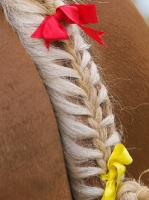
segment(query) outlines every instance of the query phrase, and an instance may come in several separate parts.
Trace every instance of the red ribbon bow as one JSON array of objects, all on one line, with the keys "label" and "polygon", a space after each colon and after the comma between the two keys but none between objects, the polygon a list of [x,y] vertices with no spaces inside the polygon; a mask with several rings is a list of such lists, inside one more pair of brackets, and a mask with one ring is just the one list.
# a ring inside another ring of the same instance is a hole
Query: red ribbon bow
[{"label": "red ribbon bow", "polygon": [[88,35],[102,45],[106,46],[103,41],[101,37],[103,35],[108,35],[104,32],[100,31],[89,28],[82,24],[97,23],[98,21],[96,12],[96,8],[94,4],[82,5],[70,4],[72,5],[65,5],[61,6],[56,9],[56,13],[53,15],[47,16],[40,25],[37,29],[32,35],[31,37],[34,38],[43,38],[45,42],[46,47],[49,49],[49,43],[56,40],[67,39],[69,39],[66,28],[61,24],[61,20],[62,21],[69,24],[76,24]]}]

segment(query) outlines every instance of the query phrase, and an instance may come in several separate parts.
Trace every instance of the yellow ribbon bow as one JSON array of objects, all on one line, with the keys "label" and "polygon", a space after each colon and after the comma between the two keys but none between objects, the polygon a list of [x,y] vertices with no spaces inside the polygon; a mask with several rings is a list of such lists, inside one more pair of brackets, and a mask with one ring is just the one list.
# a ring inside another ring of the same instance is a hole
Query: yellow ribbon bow
[{"label": "yellow ribbon bow", "polygon": [[107,180],[106,186],[102,200],[115,200],[117,191],[120,184],[120,181],[122,177],[125,172],[126,168],[124,165],[128,165],[132,163],[133,160],[132,159],[127,150],[124,146],[123,144],[117,144],[114,149],[113,152],[110,157],[108,161],[108,168],[109,172],[107,174],[103,175],[101,175],[101,180],[103,181]]}]

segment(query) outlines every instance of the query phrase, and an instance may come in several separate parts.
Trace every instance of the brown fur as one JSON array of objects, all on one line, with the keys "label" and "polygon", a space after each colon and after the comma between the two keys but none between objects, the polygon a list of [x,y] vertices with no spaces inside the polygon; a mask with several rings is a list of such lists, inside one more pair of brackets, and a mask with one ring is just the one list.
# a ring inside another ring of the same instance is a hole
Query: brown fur
[{"label": "brown fur", "polygon": [[1,11],[0,13],[0,72],[1,76],[0,81],[0,200],[38,200],[71,199],[64,162],[60,138],[52,108],[46,92],[41,80],[34,66],[19,40],[5,20]]},{"label": "brown fur", "polygon": [[[126,0],[119,2],[119,0],[105,0],[109,4],[97,4],[98,12],[98,16],[100,21],[98,27],[108,33],[109,37],[103,37],[108,47],[106,50],[95,43],[93,51],[97,63],[99,62],[103,69],[104,79],[111,95],[114,99],[110,99],[115,101],[114,106],[117,119],[116,122],[122,124],[125,138],[125,144],[134,160],[132,164],[127,168],[130,175],[137,179],[143,171],[149,168],[149,161],[148,157],[149,153],[149,86],[149,27],[133,4],[130,0]],[[147,185],[149,176],[148,174],[142,178]]]}]

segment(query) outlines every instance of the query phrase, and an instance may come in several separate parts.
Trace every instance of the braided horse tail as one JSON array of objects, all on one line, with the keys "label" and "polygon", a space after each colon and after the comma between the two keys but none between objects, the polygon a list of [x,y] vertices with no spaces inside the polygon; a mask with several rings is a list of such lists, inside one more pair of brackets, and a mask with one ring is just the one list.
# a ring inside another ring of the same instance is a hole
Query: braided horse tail
[{"label": "braided horse tail", "polygon": [[[68,25],[67,30],[71,39],[64,41],[59,41],[51,43],[50,51],[48,51],[43,44],[43,41],[38,39],[32,39],[30,36],[47,14],[53,14],[57,6],[64,5],[61,0],[56,1],[52,0],[37,1],[33,0],[2,0],[1,3],[8,21],[12,26],[18,35],[22,43],[31,57],[36,66],[46,88],[54,109],[58,124],[61,136],[66,163],[73,195],[75,199],[85,199],[89,200],[101,198],[104,192],[105,184],[100,180],[99,175],[107,173],[107,163],[114,146],[121,141],[121,138],[115,127],[114,116],[112,112],[112,106],[109,99],[107,90],[101,79],[97,66],[94,62],[92,57],[88,51],[89,45],[85,43],[76,25]],[[122,200],[141,200],[149,199],[149,189],[146,187],[141,185],[134,181],[126,181],[124,179],[118,192],[117,199]]]}]

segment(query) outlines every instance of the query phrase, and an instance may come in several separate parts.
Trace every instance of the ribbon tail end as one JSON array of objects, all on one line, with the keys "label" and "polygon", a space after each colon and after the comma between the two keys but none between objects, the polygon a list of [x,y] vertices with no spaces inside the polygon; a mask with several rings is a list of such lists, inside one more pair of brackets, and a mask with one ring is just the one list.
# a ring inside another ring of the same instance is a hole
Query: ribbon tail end
[{"label": "ribbon tail end", "polygon": [[103,35],[108,36],[108,33],[104,32],[101,32],[100,30],[100,35],[102,36]]},{"label": "ribbon tail end", "polygon": [[50,41],[46,40],[45,41],[45,45],[48,50],[50,49]]},{"label": "ribbon tail end", "polygon": [[107,47],[103,41],[101,37],[102,35],[106,35],[107,37],[108,34],[104,32],[93,29],[82,25],[79,25],[80,28],[89,36],[100,44],[107,48]]},{"label": "ribbon tail end", "polygon": [[108,33],[100,31],[96,34],[98,34],[98,39],[96,41],[100,44],[106,48],[107,48],[107,46],[104,42],[102,38],[102,36],[108,36]]},{"label": "ribbon tail end", "polygon": [[100,40],[98,43],[105,47],[106,49],[107,47],[107,46],[103,41],[101,37]]}]

